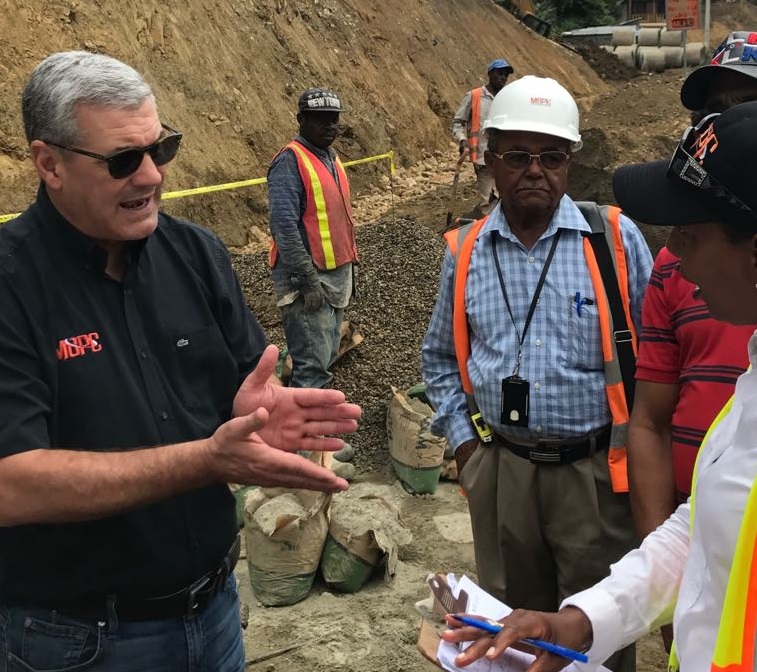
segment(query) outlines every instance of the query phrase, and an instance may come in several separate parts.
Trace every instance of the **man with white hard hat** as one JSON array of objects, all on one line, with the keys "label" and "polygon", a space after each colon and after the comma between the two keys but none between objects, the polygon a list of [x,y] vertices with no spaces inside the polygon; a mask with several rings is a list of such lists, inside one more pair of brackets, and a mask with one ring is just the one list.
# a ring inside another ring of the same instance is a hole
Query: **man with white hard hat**
[{"label": "man with white hard hat", "polygon": [[[526,76],[504,87],[493,100],[487,122],[486,162],[494,175],[501,200],[488,217],[447,234],[448,249],[441,272],[439,296],[422,349],[422,368],[428,396],[437,410],[432,430],[445,436],[455,451],[461,485],[468,495],[479,583],[514,608],[554,611],[563,598],[607,576],[610,565],[635,545],[625,473],[625,433],[633,390],[631,367],[644,294],[653,260],[639,229],[615,208],[598,209],[595,203],[580,208],[566,193],[568,168],[572,153],[581,149],[578,108],[570,93],[553,79]],[[606,664],[615,671],[635,669],[633,648],[617,652]]]}]

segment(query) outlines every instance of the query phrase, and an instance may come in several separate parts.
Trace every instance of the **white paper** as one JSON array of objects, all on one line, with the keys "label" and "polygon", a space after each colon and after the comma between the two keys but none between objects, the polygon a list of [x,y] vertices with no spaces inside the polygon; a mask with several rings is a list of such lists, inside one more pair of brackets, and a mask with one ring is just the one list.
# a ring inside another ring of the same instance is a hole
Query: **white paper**
[{"label": "white paper", "polygon": [[[440,640],[437,656],[439,662],[444,669],[453,672],[524,672],[535,659],[533,655],[509,648],[504,654],[494,661],[480,659],[464,668],[455,665],[454,660],[469,644],[457,645]],[[498,620],[508,615],[512,609],[492,596],[482,589],[465,575],[458,582],[454,574],[448,574],[448,583],[457,597],[462,589],[468,593],[468,602],[466,612]],[[567,672],[585,672],[594,668],[594,666],[573,662],[563,669]],[[606,668],[600,665],[597,672],[611,672]]]}]

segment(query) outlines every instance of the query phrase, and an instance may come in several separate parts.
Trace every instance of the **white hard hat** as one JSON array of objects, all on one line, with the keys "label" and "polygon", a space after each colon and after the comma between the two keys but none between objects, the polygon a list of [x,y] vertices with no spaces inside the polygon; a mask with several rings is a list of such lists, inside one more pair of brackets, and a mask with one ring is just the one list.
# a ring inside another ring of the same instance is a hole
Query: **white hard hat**
[{"label": "white hard hat", "polygon": [[506,131],[524,131],[546,134],[566,139],[572,143],[571,151],[578,151],[582,145],[579,129],[579,112],[575,101],[569,92],[554,79],[527,75],[503,87],[497,94],[491,104],[489,116],[482,125],[482,129],[496,129]]}]

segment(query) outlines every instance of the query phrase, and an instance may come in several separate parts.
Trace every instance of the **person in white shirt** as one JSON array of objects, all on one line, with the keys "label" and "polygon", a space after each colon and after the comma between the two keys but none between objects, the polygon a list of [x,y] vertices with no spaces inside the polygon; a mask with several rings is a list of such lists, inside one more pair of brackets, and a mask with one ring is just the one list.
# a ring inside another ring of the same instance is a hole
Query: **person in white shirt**
[{"label": "person in white shirt", "polygon": [[[672,620],[676,636],[675,645],[681,672],[755,671],[755,625],[757,617],[757,587],[749,578],[757,575],[751,558],[757,532],[757,497],[749,498],[757,472],[757,373],[751,367],[738,381],[732,402],[721,414],[702,443],[691,498],[636,549],[613,565],[610,576],[588,589],[564,600],[558,613],[517,610],[501,621],[503,630],[494,637],[449,617],[444,639],[451,642],[474,641],[455,661],[462,667],[482,657],[492,659],[527,636],[550,641],[586,652],[590,662],[581,669],[592,670],[614,651]],[[757,102],[748,102],[709,116],[686,131],[671,160],[622,167],[615,173],[613,185],[618,202],[630,217],[651,224],[673,226],[667,245],[679,259],[681,274],[697,286],[696,293],[705,301],[713,317],[735,324],[757,323],[757,163]],[[540,651],[528,672],[555,672],[569,663],[567,659]],[[757,365],[757,337],[753,335],[748,346],[751,366]]]}]

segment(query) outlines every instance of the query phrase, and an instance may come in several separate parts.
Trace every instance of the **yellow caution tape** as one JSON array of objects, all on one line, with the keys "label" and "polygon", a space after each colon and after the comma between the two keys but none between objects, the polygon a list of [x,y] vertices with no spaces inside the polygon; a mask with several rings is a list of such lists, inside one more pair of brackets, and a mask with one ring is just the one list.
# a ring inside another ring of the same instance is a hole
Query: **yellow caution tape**
[{"label": "yellow caution tape", "polygon": [[[162,195],[162,200],[169,200],[202,194],[234,189],[267,183],[267,178],[256,178],[252,179],[234,182],[169,192]],[[346,167],[353,166],[384,159],[388,159],[390,163],[390,171],[391,175],[395,175],[395,165],[393,160],[394,152],[391,150],[383,154],[350,161],[342,163]],[[0,216],[0,223],[6,222],[16,217],[22,213],[13,213]]]}]

